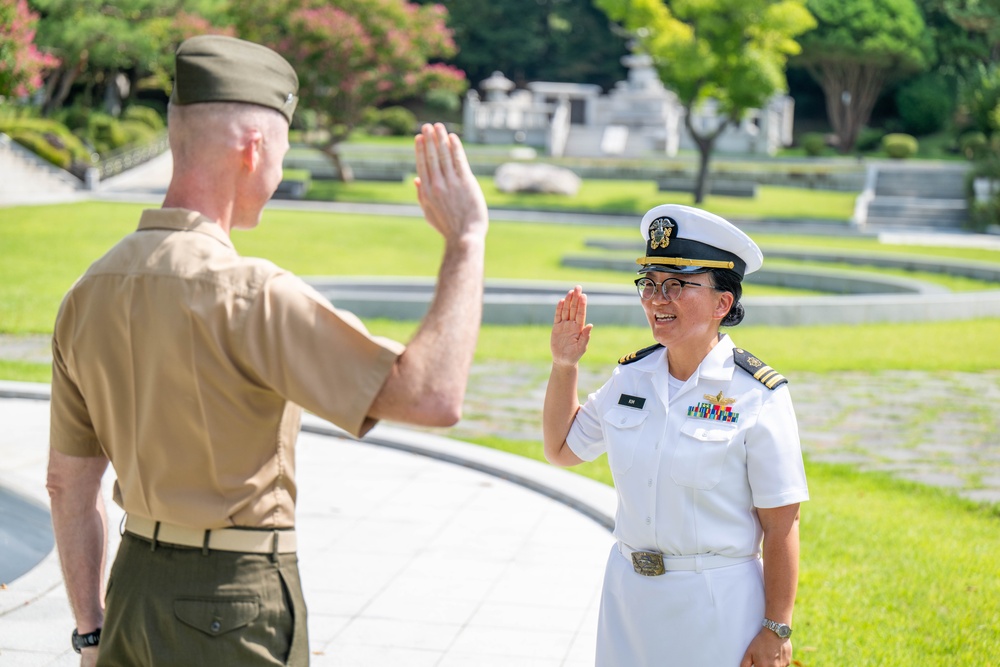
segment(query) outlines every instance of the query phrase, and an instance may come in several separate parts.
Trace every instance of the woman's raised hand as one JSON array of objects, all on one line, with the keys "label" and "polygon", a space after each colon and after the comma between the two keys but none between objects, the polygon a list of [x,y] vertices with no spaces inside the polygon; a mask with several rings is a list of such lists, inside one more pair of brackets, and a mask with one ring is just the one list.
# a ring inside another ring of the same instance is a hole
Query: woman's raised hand
[{"label": "woman's raised hand", "polygon": [[586,323],[586,313],[587,297],[578,284],[560,300],[555,311],[554,322],[550,340],[550,345],[554,366],[575,366],[586,351],[593,325]]}]

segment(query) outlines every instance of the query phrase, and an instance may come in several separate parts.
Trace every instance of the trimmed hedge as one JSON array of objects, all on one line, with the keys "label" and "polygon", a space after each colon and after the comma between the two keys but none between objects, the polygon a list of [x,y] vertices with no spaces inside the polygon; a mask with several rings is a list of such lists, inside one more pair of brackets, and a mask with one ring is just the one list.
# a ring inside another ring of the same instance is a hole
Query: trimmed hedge
[{"label": "trimmed hedge", "polygon": [[35,118],[19,118],[8,117],[0,119],[0,131],[8,135],[15,141],[57,167],[69,170],[75,165],[91,165],[93,152],[84,145],[82,141],[60,123],[51,120]]},{"label": "trimmed hedge", "polygon": [[826,142],[825,135],[818,133],[806,133],[801,138],[801,144],[807,155],[815,157],[821,155],[824,151],[826,147]]},{"label": "trimmed hedge", "polygon": [[978,131],[972,131],[964,134],[959,138],[959,146],[961,154],[970,160],[979,160],[985,158],[989,151],[990,145],[985,133]]},{"label": "trimmed hedge", "polygon": [[898,133],[888,134],[882,139],[882,145],[883,149],[889,157],[896,159],[906,159],[915,156],[919,147],[917,140],[912,135]]},{"label": "trimmed hedge", "polygon": [[400,106],[394,106],[383,109],[370,109],[365,113],[363,122],[369,132],[375,135],[404,136],[415,134],[417,127],[417,118],[410,110]]},{"label": "trimmed hedge", "polygon": [[162,131],[165,127],[165,123],[159,112],[151,107],[133,104],[126,108],[121,117],[122,121],[126,124],[134,123],[144,125],[151,129],[155,133]]}]

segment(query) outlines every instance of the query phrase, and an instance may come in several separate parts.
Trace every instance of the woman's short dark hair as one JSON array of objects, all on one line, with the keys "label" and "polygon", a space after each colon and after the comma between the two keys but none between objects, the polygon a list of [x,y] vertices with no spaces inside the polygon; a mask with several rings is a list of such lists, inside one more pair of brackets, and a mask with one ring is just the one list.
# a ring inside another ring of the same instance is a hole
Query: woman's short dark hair
[{"label": "woman's short dark hair", "polygon": [[741,301],[742,291],[742,285],[740,275],[729,269],[714,268],[710,270],[715,287],[718,291],[730,292],[734,297],[733,304],[725,318],[721,321],[721,326],[729,327],[738,325],[744,319],[745,311]]}]

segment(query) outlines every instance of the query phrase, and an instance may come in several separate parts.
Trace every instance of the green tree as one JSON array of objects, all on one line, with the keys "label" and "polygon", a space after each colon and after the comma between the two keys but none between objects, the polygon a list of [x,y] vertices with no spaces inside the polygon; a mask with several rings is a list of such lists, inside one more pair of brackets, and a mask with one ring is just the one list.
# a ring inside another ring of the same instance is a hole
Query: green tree
[{"label": "green tree", "polygon": [[990,49],[989,61],[997,61],[1000,57],[1000,0],[937,0],[943,10],[953,22],[968,32],[985,37]]},{"label": "green tree", "polygon": [[446,24],[447,10],[439,5],[420,6],[401,0],[285,0],[281,3],[257,1],[242,3],[236,11],[237,27],[241,36],[269,44],[286,57],[296,70],[300,79],[300,107],[313,114],[327,138],[318,146],[333,162],[344,180],[351,180],[350,168],[340,160],[338,146],[362,120],[367,109],[422,95],[435,88],[461,93],[467,86],[463,72],[432,60],[453,56],[455,47]]},{"label": "green tree", "polygon": [[107,112],[116,112],[122,100],[128,98],[140,78],[151,74],[163,75],[171,70],[175,46],[185,37],[206,32],[226,32],[212,27],[212,19],[223,20],[226,0],[117,0],[110,2],[99,0],[30,0],[41,16],[36,40],[61,59],[61,64],[47,79],[43,113],[48,115],[63,107],[75,85],[83,84],[88,106],[94,106],[95,91],[101,91]]},{"label": "green tree", "polygon": [[868,122],[873,107],[886,84],[926,69],[933,50],[923,17],[913,0],[807,0],[807,6],[818,22],[817,28],[801,37],[802,52],[798,60],[821,86],[824,92],[828,119],[838,138],[838,149],[842,154],[852,150],[862,127]]},{"label": "green tree", "polygon": [[[596,84],[608,89],[625,77],[625,69],[620,61],[628,52],[625,35],[616,34],[605,15],[588,0],[491,0],[439,0],[449,11],[449,23],[459,52],[448,62],[465,71],[473,86],[498,69],[520,86],[531,81],[559,81]],[[422,0],[423,5],[436,0]]]},{"label": "green tree", "polygon": [[917,0],[917,4],[923,16],[929,36],[929,42],[933,47],[933,55],[930,59],[933,70],[953,81],[980,63],[987,63],[991,61],[992,43],[985,32],[976,32],[957,22],[953,16],[955,0]]},{"label": "green tree", "polygon": [[[716,141],[727,125],[738,123],[749,109],[762,107],[772,96],[786,89],[785,69],[788,57],[800,51],[795,38],[815,25],[802,0],[675,0],[668,6],[660,0],[595,0],[596,5],[635,36],[638,48],[652,56],[664,85],[674,91],[685,108],[685,125],[699,149],[700,161],[694,200],[700,203],[704,197],[710,158]],[[692,111],[708,98],[716,101],[721,119],[716,127],[701,132],[692,125]]]},{"label": "green tree", "polygon": [[28,6],[26,0],[0,0],[0,97],[12,95],[20,96],[32,92],[42,85],[42,76],[46,70],[58,66],[58,61],[55,57],[39,51],[35,45],[35,29],[38,17]]}]

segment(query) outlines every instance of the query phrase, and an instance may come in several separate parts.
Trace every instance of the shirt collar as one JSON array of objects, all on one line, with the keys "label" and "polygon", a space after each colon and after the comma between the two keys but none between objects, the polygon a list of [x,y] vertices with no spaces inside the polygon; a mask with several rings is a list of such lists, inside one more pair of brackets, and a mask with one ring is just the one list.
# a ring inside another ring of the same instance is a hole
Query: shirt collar
[{"label": "shirt collar", "polygon": [[[695,373],[695,380],[702,378],[706,379],[727,381],[732,378],[734,372],[733,351],[735,346],[728,334],[721,334],[718,342],[702,361]],[[667,351],[664,347],[633,363],[633,368],[641,372],[654,373],[663,368]]]},{"label": "shirt collar", "polygon": [[175,231],[191,231],[208,235],[231,249],[235,248],[230,238],[222,228],[214,221],[195,211],[178,208],[165,208],[163,209],[147,209],[142,212],[138,228],[139,231],[155,229],[163,229]]},{"label": "shirt collar", "polygon": [[731,380],[735,366],[733,359],[734,344],[727,334],[721,334],[718,342],[700,364],[696,373],[701,378],[725,381]]}]

